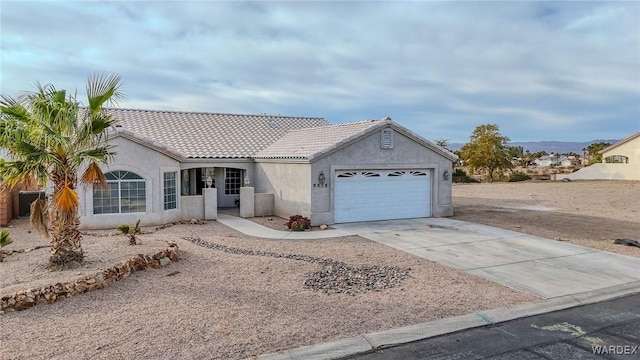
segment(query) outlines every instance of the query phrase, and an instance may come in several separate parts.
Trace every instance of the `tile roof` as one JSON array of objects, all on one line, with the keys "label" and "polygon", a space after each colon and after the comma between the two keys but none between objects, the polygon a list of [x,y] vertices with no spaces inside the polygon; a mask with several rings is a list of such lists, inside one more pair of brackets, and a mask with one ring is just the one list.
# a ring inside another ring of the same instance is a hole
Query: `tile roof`
[{"label": "tile roof", "polygon": [[339,149],[355,140],[368,135],[380,129],[388,127],[399,133],[404,135],[436,153],[452,161],[456,161],[458,157],[454,154],[402,126],[388,118],[380,120],[368,120],[309,128],[308,129],[291,131],[268,147],[252,156],[257,159],[303,159],[312,161]]},{"label": "tile roof", "polygon": [[353,122],[334,125],[322,126],[308,129],[291,131],[267,148],[257,153],[254,157],[263,159],[274,158],[301,159],[310,159],[320,154],[328,151],[341,145],[366,132],[366,130],[372,127],[377,127],[383,124],[386,120],[364,120]]},{"label": "tile roof", "polygon": [[381,125],[387,120],[366,120],[364,121],[352,122],[291,131],[274,143],[265,149],[257,153],[253,158],[277,158],[300,159],[310,159],[319,153],[323,153],[339,146],[366,132],[367,129]]},{"label": "tile roof", "polygon": [[188,158],[249,158],[284,136],[287,132],[306,128],[324,126],[329,124],[324,118],[294,117],[262,115],[245,115],[210,113],[141,110],[129,109],[108,109],[109,113],[119,120],[119,125],[123,128],[139,135],[143,138],[158,142]]}]

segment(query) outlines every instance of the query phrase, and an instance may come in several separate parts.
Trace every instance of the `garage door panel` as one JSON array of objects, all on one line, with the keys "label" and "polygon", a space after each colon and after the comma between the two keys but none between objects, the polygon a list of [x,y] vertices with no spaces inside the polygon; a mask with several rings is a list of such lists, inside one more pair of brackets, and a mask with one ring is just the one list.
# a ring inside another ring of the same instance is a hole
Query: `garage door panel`
[{"label": "garage door panel", "polygon": [[335,178],[334,201],[335,222],[343,222],[366,221],[430,216],[431,183],[427,170],[401,170],[364,170],[339,172]]}]

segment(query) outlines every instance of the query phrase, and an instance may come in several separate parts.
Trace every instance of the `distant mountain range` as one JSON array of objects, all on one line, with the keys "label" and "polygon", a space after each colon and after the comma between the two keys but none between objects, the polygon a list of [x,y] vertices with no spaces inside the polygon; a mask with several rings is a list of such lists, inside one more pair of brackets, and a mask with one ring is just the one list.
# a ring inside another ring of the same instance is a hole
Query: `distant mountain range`
[{"label": "distant mountain range", "polygon": [[[594,143],[605,142],[612,144],[620,140],[594,140],[586,142],[572,142],[550,141],[522,142],[513,142],[508,145],[513,146],[522,146],[525,151],[528,150],[533,153],[534,152],[545,151],[548,153],[560,153],[560,154],[573,152],[578,154],[582,154],[582,149]],[[458,150],[465,144],[461,143],[451,143],[448,148],[452,151]]]}]

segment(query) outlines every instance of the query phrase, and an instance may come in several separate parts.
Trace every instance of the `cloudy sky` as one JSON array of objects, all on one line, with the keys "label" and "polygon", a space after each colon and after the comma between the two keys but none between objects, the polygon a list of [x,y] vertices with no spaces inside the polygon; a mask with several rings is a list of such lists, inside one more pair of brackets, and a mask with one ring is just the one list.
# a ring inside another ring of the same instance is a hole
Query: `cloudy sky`
[{"label": "cloudy sky", "polygon": [[323,117],[333,123],[388,117],[431,140],[442,138],[465,143],[476,125],[497,122],[502,132],[514,141],[620,139],[640,130],[640,2],[392,2],[219,2],[125,1],[120,2],[0,1],[1,28],[0,93],[13,96],[32,89],[33,82],[51,83],[84,96],[84,84],[88,75],[96,72],[115,72],[122,76],[126,98],[119,103],[119,107],[151,109]]}]

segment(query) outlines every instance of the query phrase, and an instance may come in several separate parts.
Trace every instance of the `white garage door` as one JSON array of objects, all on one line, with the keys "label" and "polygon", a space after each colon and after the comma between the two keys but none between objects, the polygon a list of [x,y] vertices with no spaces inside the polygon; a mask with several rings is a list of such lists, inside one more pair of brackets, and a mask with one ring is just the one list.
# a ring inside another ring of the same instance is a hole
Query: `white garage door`
[{"label": "white garage door", "polygon": [[380,220],[427,217],[431,216],[430,206],[431,192],[431,183],[428,170],[404,170],[360,170],[338,171],[334,180],[335,187],[334,192],[334,210],[336,223]]}]

